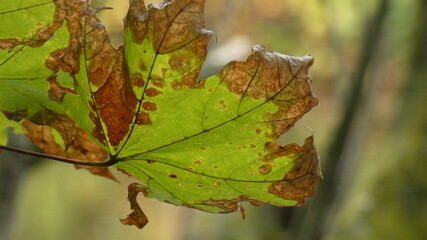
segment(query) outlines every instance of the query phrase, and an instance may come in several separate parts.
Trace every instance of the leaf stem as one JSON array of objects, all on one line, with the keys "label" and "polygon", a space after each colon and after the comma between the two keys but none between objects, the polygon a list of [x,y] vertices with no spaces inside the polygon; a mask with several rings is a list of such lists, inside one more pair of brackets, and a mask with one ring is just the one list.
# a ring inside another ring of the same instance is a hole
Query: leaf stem
[{"label": "leaf stem", "polygon": [[114,158],[111,158],[108,160],[104,162],[96,162],[84,161],[76,159],[69,158],[58,156],[30,151],[20,149],[8,146],[0,145],[0,149],[27,155],[44,158],[66,163],[80,165],[87,166],[102,167],[106,167],[114,165],[118,161]]}]

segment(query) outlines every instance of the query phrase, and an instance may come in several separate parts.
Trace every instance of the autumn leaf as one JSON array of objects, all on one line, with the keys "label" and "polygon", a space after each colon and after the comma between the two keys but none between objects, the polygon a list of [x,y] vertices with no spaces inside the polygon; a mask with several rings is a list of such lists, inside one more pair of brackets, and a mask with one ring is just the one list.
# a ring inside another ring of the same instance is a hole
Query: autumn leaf
[{"label": "autumn leaf", "polygon": [[86,162],[106,161],[103,166],[114,165],[123,172],[139,179],[142,183],[129,186],[129,199],[134,212],[121,222],[143,227],[148,221],[135,200],[138,192],[161,201],[214,213],[243,212],[239,203],[246,201],[256,206],[267,203],[279,206],[303,205],[306,197],[311,197],[322,178],[312,135],[307,138],[304,145],[291,144],[281,146],[275,142],[278,137],[290,129],[296,121],[318,103],[309,86],[311,79],[308,70],[313,63],[312,56],[294,57],[266,51],[263,46],[253,46],[253,52],[245,62],[230,62],[218,74],[201,81],[197,78],[207,54],[207,46],[212,32],[205,29],[203,20],[204,0],[173,0],[145,7],[143,0],[132,0],[125,20],[124,45],[116,49],[111,45],[108,35],[88,1],[45,0],[12,2],[1,0],[0,19],[4,26],[0,32],[0,89],[0,132],[0,144],[5,144],[4,129],[14,124],[46,153]]}]

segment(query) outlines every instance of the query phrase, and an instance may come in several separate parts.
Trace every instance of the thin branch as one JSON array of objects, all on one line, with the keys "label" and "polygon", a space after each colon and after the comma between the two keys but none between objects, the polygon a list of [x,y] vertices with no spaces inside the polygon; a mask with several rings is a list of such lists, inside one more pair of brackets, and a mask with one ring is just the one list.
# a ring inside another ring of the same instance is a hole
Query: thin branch
[{"label": "thin branch", "polygon": [[96,162],[84,161],[76,159],[69,158],[58,156],[30,151],[20,149],[8,146],[0,145],[0,149],[1,149],[18,153],[37,157],[54,160],[71,164],[81,165],[84,166],[105,167],[111,166],[118,162],[116,158],[111,158],[108,160],[104,162]]}]

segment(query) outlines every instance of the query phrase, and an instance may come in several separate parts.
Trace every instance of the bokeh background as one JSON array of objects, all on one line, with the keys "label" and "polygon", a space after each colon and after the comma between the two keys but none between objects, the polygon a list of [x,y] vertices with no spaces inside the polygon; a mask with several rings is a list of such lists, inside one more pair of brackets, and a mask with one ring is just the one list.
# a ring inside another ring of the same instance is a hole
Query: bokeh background
[{"label": "bokeh background", "polygon": [[[216,32],[210,43],[209,56],[203,69],[202,78],[217,73],[221,67],[231,60],[243,60],[250,54],[252,45],[263,44],[268,50],[296,56],[309,53],[315,57],[315,63],[311,69],[313,91],[320,101],[319,105],[300,120],[292,130],[280,139],[281,143],[295,142],[302,144],[305,137],[314,133],[325,179],[314,198],[310,199],[305,207],[293,208],[279,208],[271,206],[253,207],[245,204],[247,216],[244,221],[238,213],[224,215],[210,214],[139,197],[139,202],[151,222],[142,230],[123,225],[117,220],[130,212],[127,197],[127,184],[136,181],[114,171],[120,183],[94,176],[84,170],[75,170],[73,166],[52,161],[31,159],[25,156],[3,153],[0,160],[0,239],[23,240],[101,240],[132,239],[177,240],[191,239],[200,240],[228,240],[331,239],[427,239],[427,82],[427,0],[206,0],[206,27]],[[121,45],[122,22],[128,7],[128,0],[93,0],[95,6],[112,6],[114,10],[103,10],[98,15],[104,22],[115,46]],[[14,138],[15,143],[27,149],[31,148],[24,139]],[[145,1],[152,4],[160,1]]]}]

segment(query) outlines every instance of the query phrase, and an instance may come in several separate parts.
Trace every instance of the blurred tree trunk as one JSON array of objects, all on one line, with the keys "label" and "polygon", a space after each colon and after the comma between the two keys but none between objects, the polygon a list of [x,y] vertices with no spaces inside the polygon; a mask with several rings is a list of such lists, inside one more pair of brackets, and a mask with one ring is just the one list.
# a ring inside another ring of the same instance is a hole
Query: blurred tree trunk
[{"label": "blurred tree trunk", "polygon": [[[377,152],[369,161],[379,160],[383,162],[379,171],[375,173],[375,180],[365,194],[370,200],[370,210],[358,214],[356,219],[351,222],[351,226],[346,226],[338,235],[338,239],[393,239],[399,238],[406,239],[425,239],[427,235],[427,181],[426,177],[427,167],[426,161],[427,151],[427,110],[426,106],[427,100],[427,50],[426,46],[427,40],[427,0],[416,1],[412,15],[414,20],[412,24],[404,26],[414,30],[413,32],[403,43],[410,47],[404,84],[402,90],[399,95],[398,104],[393,105],[395,110],[389,132],[376,140],[382,142],[374,147]],[[349,236],[352,227],[363,229],[363,238],[359,236]],[[370,167],[368,162],[365,166]]]},{"label": "blurred tree trunk", "polygon": [[[0,156],[0,239],[3,240],[10,239],[8,238],[13,219],[13,213],[16,196],[21,181],[24,175],[33,164],[31,160],[33,157],[6,151],[3,151]],[[24,149],[27,147],[31,146],[28,141],[21,142],[23,139],[13,135],[9,137],[9,144],[16,146],[20,145],[19,147]]]},{"label": "blurred tree trunk", "polygon": [[[418,13],[416,18],[418,21],[416,24],[414,33],[411,40],[413,40],[407,44],[413,45],[411,56],[408,80],[403,93],[403,99],[400,111],[398,114],[396,124],[397,126],[408,121],[412,118],[407,116],[414,116],[414,119],[425,118],[426,109],[425,105],[427,102],[427,49],[426,45],[427,41],[427,0],[420,0],[418,7]],[[424,121],[424,127],[427,126]],[[404,129],[398,128],[404,131]]]},{"label": "blurred tree trunk", "polygon": [[365,96],[363,90],[366,83],[365,77],[368,71],[382,37],[382,30],[389,8],[389,0],[381,0],[375,14],[367,24],[366,30],[363,36],[364,37],[359,60],[356,70],[352,76],[347,101],[344,106],[342,118],[339,122],[337,129],[322,166],[323,175],[325,180],[320,185],[315,196],[307,203],[306,207],[294,209],[289,218],[289,212],[285,212],[283,218],[291,224],[288,227],[289,239],[310,240],[323,239],[326,235],[332,221],[331,210],[335,205],[340,204],[338,200],[341,195],[345,194],[341,188],[341,181],[343,177],[347,178],[350,176],[342,176],[347,164],[355,159],[354,155],[348,153],[352,151],[353,135],[355,128],[355,122],[360,116],[361,104]]},{"label": "blurred tree trunk", "polygon": [[[384,214],[392,211],[396,214],[395,220],[392,224],[379,226],[376,235],[380,238],[385,239],[397,236],[404,236],[408,239],[425,239],[427,235],[427,182],[426,178],[427,166],[427,54],[427,0],[420,0],[417,7],[415,28],[412,37],[408,43],[412,47],[410,63],[408,71],[408,77],[402,93],[402,99],[400,107],[397,112],[391,136],[397,149],[394,156],[396,164],[393,172],[389,172],[384,178],[384,182],[393,182],[383,187],[383,192],[374,193],[377,199],[382,198],[391,199],[395,202],[378,205],[378,210]],[[374,227],[380,224],[377,223]]]}]

